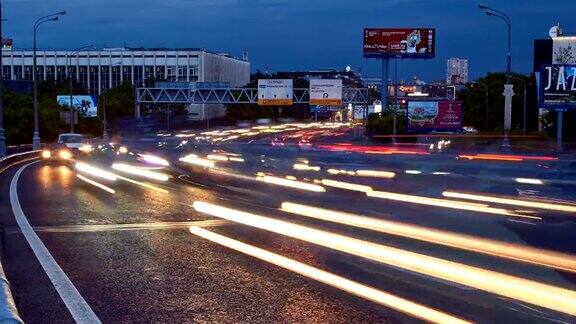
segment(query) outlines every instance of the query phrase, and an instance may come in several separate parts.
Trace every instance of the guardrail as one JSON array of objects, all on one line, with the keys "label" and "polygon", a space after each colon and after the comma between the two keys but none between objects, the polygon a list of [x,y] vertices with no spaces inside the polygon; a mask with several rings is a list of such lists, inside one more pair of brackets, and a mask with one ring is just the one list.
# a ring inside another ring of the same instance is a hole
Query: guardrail
[{"label": "guardrail", "polygon": [[[10,284],[6,276],[0,261],[0,323],[16,323],[20,324],[24,323],[20,317],[10,288]],[[39,157],[39,151],[28,151],[30,152],[25,152],[9,155],[0,159],[0,173],[4,172],[8,168],[17,163],[35,159]]]}]

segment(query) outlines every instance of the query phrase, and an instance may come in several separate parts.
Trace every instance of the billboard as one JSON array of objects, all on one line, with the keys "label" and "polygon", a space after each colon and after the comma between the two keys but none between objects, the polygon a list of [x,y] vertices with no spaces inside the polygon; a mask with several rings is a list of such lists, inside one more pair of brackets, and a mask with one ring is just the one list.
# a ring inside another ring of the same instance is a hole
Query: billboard
[{"label": "billboard", "polygon": [[[97,108],[98,101],[97,100],[97,96],[83,95],[72,95],[72,103],[75,109],[82,115],[86,117],[96,117],[98,109]],[[59,105],[70,107],[70,95],[57,95],[57,101]]]},{"label": "billboard", "polygon": [[544,65],[540,71],[539,82],[539,108],[556,109],[576,109],[576,65]]},{"label": "billboard", "polygon": [[342,105],[342,79],[310,79],[310,88],[309,92],[310,96],[310,105],[318,105],[337,106]]},{"label": "billboard", "polygon": [[458,101],[409,101],[407,110],[408,122],[407,129],[410,131],[458,131],[462,129],[462,104]]},{"label": "billboard", "polygon": [[435,28],[364,28],[364,34],[363,51],[364,57],[383,58],[381,57],[400,58],[418,58],[427,59],[434,58],[435,54]]},{"label": "billboard", "polygon": [[576,37],[560,36],[552,39],[552,64],[576,64]]},{"label": "billboard", "polygon": [[258,105],[293,105],[293,79],[258,79]]}]

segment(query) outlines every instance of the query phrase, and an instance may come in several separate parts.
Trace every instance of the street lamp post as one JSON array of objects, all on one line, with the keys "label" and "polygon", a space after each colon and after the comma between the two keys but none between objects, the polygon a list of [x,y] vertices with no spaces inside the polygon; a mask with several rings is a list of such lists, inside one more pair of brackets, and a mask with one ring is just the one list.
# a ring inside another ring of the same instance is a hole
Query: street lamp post
[{"label": "street lamp post", "polygon": [[504,21],[507,27],[508,40],[507,45],[507,59],[506,82],[504,86],[505,105],[504,110],[504,129],[505,135],[502,147],[510,147],[509,139],[508,135],[511,128],[511,120],[512,98],[514,94],[513,90],[513,86],[510,81],[511,77],[511,21],[508,15],[501,11],[484,5],[477,6],[486,13],[486,15],[495,17],[499,18]]},{"label": "street lamp post", "polygon": [[512,76],[512,78],[516,79],[521,81],[523,85],[523,134],[526,135],[527,131],[526,121],[527,115],[527,84],[524,78],[520,77]]},{"label": "street lamp post", "polygon": [[2,63],[3,55],[2,50],[3,46],[2,25],[2,5],[0,1],[0,157],[6,156],[6,145],[3,124],[3,113],[4,115],[3,102],[4,82],[3,75],[3,61]]},{"label": "street lamp post", "polygon": [[33,146],[33,150],[39,150],[41,145],[40,143],[39,128],[39,113],[37,93],[37,79],[36,75],[37,57],[36,53],[37,49],[37,31],[39,26],[47,22],[53,22],[58,20],[60,15],[61,16],[67,12],[63,11],[60,12],[44,16],[37,19],[34,24],[33,37],[33,69],[32,73],[33,81],[34,112],[34,123]]},{"label": "street lamp post", "polygon": [[77,49],[76,49],[68,55],[68,62],[67,73],[69,81],[69,88],[70,112],[70,132],[74,134],[74,124],[75,120],[74,115],[73,94],[73,83],[72,76],[70,72],[70,67],[72,63],[72,54],[78,54],[78,52],[92,47],[91,43],[90,45],[86,45]]}]

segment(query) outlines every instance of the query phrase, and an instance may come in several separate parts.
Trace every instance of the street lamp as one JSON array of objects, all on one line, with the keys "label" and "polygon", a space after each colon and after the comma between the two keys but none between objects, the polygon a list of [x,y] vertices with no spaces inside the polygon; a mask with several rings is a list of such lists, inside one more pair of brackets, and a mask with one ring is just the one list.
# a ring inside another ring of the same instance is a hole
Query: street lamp
[{"label": "street lamp", "polygon": [[33,39],[33,74],[32,72],[33,80],[33,85],[34,107],[34,125],[33,146],[33,150],[40,150],[39,122],[39,114],[37,92],[37,81],[36,72],[37,58],[36,54],[37,48],[37,31],[40,25],[49,22],[53,22],[58,20],[60,15],[61,16],[67,13],[65,11],[61,11],[56,13],[44,16],[37,19],[34,24]]},{"label": "street lamp", "polygon": [[506,83],[504,87],[505,104],[504,111],[504,128],[505,136],[503,144],[504,147],[509,147],[509,141],[508,134],[511,128],[511,113],[512,105],[513,87],[510,82],[511,76],[511,21],[508,15],[501,11],[484,5],[477,6],[486,13],[486,15],[499,18],[504,21],[507,27],[508,36],[507,51],[507,62],[506,79]]},{"label": "street lamp", "polygon": [[75,120],[74,115],[73,94],[73,84],[72,77],[70,71],[70,67],[72,63],[72,54],[76,54],[80,51],[90,48],[94,45],[90,44],[76,49],[70,53],[68,55],[68,60],[67,75],[69,80],[70,106],[70,132],[74,134],[74,124]]},{"label": "street lamp", "polygon": [[3,55],[2,51],[3,47],[2,26],[2,5],[0,1],[0,157],[6,156],[6,145],[4,133],[3,122],[3,95],[4,89],[3,68],[3,62],[2,64]]}]

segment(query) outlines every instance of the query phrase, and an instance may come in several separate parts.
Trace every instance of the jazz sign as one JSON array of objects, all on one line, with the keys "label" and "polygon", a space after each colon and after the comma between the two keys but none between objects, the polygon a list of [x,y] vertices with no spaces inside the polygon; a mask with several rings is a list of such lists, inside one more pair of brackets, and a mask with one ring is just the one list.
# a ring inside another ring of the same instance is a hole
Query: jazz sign
[{"label": "jazz sign", "polygon": [[540,84],[539,107],[549,109],[576,109],[576,65],[544,65],[541,70],[540,77]]}]

